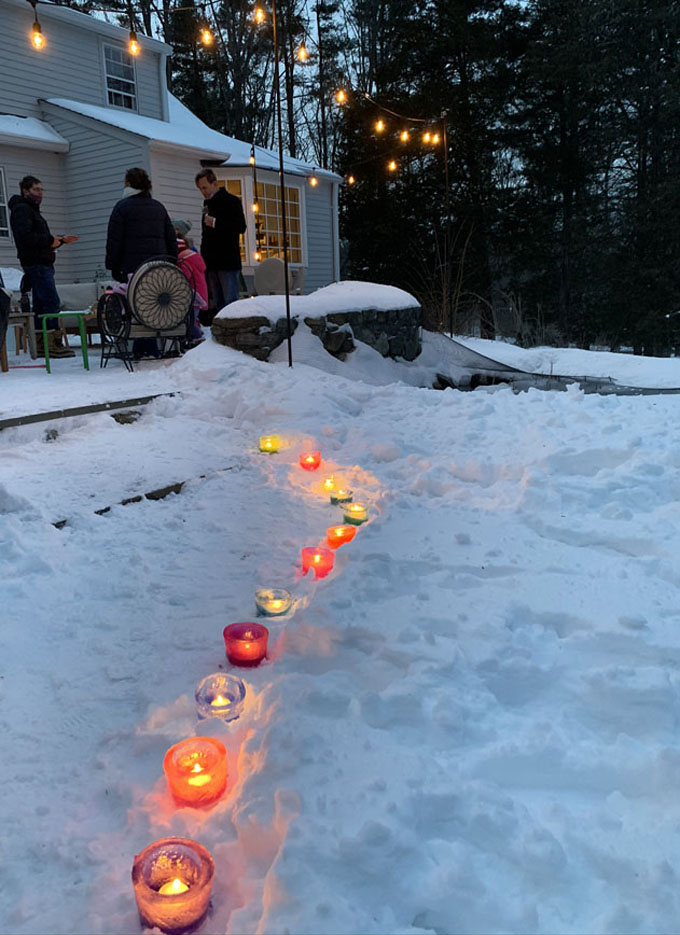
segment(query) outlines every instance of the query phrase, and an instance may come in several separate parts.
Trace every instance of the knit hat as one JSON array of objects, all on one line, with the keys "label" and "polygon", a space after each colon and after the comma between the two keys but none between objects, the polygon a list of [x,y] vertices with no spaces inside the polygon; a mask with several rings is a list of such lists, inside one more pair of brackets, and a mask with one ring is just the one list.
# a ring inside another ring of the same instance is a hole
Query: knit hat
[{"label": "knit hat", "polygon": [[191,228],[191,224],[189,221],[182,219],[174,219],[172,223],[179,236],[184,238]]}]

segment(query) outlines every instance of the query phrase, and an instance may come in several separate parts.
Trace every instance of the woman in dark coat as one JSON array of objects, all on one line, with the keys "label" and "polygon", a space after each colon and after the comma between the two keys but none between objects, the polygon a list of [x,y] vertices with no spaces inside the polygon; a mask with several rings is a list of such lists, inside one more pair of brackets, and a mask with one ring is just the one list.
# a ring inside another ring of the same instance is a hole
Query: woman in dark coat
[{"label": "woman in dark coat", "polygon": [[110,269],[115,279],[124,283],[145,261],[158,257],[166,257],[176,261],[178,254],[176,235],[171,221],[165,207],[151,196],[151,181],[145,170],[140,168],[127,169],[125,177],[124,197],[116,203],[109,219],[106,250],[106,268]]},{"label": "woman in dark coat", "polygon": [[[105,264],[117,281],[126,283],[131,275],[146,261],[161,257],[177,262],[178,253],[177,239],[173,225],[163,204],[151,197],[151,181],[145,170],[140,168],[129,168],[126,173],[124,183],[124,197],[113,207],[108,226]],[[133,341],[133,354],[136,360],[145,355],[159,357],[158,342],[152,338],[144,338]]]}]

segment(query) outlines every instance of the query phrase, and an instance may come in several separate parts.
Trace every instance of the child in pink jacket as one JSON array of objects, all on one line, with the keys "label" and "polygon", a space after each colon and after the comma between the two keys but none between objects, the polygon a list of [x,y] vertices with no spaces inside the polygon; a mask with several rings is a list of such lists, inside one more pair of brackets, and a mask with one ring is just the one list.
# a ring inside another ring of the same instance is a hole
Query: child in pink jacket
[{"label": "child in pink jacket", "polygon": [[178,235],[177,239],[178,251],[178,266],[187,277],[195,292],[194,303],[194,315],[193,338],[199,341],[203,336],[203,331],[199,319],[199,312],[208,307],[208,291],[205,273],[205,263],[200,254],[193,249],[186,235],[190,227],[189,221],[175,220],[173,224]]}]

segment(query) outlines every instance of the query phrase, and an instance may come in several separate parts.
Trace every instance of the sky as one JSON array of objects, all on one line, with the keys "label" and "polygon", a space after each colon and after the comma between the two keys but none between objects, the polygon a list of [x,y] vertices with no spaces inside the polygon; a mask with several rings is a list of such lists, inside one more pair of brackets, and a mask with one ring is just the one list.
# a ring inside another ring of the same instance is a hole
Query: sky
[{"label": "sky", "polygon": [[[0,374],[0,417],[160,392],[133,423],[118,424],[107,411],[0,431],[0,574],[5,620],[0,639],[0,705],[2,756],[0,932],[123,933],[141,931],[130,878],[133,857],[154,840],[177,834],[204,844],[216,863],[210,912],[202,933],[675,932],[680,911],[678,805],[680,650],[677,561],[680,428],[674,395],[615,396],[495,386],[468,392],[431,390],[435,371],[460,374],[460,353],[445,336],[425,334],[423,354],[412,363],[385,360],[362,343],[346,362],[335,361],[302,323],[294,338],[294,368],[282,347],[265,364],[208,341],[175,362],[143,364],[131,375],[116,361],[85,374],[78,358],[55,361],[51,376],[36,368]],[[640,386],[680,386],[680,362],[564,349],[531,349],[461,338],[461,344],[511,364],[567,374],[590,372]],[[229,753],[227,791],[211,808],[182,807],[172,800],[162,769],[166,749],[197,734],[219,737]],[[290,589],[295,606],[284,618],[268,618],[269,654],[258,668],[236,669],[227,662],[222,632],[229,623],[255,620],[254,590],[263,586]],[[341,515],[320,485],[331,474],[369,505],[369,521],[338,551],[328,577],[301,576],[300,551],[320,544]],[[198,681],[216,671],[238,674],[247,687],[243,714],[230,724],[196,719],[193,695]],[[183,480],[182,493],[120,505],[122,500]],[[260,454],[257,439],[270,432],[284,438],[278,455]],[[308,449],[322,452],[318,472],[302,471],[297,457]]]}]

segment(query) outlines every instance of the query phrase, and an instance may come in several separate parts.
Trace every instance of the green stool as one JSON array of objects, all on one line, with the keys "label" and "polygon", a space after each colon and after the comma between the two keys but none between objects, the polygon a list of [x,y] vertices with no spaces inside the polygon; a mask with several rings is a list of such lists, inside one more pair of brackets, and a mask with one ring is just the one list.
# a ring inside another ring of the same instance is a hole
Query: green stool
[{"label": "green stool", "polygon": [[85,312],[66,311],[54,314],[41,314],[43,343],[46,371],[47,373],[51,373],[48,345],[47,332],[47,319],[58,319],[70,317],[76,317],[78,320],[78,324],[81,343],[81,351],[84,369],[89,371],[89,366],[84,318],[89,313]]}]

